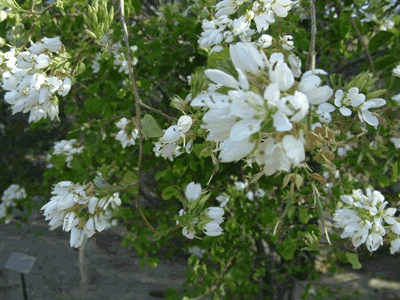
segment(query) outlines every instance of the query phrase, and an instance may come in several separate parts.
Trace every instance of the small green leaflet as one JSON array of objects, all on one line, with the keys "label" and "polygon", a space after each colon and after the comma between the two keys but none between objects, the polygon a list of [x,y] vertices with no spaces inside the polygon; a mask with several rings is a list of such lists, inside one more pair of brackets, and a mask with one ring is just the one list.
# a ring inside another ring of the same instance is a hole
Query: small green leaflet
[{"label": "small green leaflet", "polygon": [[362,265],[360,263],[358,259],[358,254],[354,253],[346,252],[346,257],[349,263],[352,265],[353,269],[357,269],[355,270],[361,269]]},{"label": "small green leaflet", "polygon": [[150,115],[146,114],[141,120],[142,133],[147,137],[150,138],[156,137],[160,137],[164,136],[164,133],[157,121]]}]

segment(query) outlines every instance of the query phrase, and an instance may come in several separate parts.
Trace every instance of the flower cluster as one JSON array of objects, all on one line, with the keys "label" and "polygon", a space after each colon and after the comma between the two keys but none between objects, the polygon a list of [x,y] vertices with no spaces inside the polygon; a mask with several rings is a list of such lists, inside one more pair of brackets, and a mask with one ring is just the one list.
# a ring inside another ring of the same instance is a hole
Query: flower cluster
[{"label": "flower cluster", "polygon": [[53,155],[65,155],[66,157],[66,162],[68,167],[71,167],[70,163],[71,163],[74,154],[77,154],[82,152],[85,147],[81,146],[82,147],[75,148],[76,142],[75,138],[71,140],[63,140],[56,142],[55,143],[54,148]]},{"label": "flower cluster", "polygon": [[[222,48],[221,43],[229,44],[237,41],[250,42],[253,35],[257,33],[262,33],[269,28],[270,24],[275,23],[275,16],[283,18],[286,17],[293,4],[291,0],[254,1],[246,1],[224,0],[216,4],[216,18],[210,21],[203,20],[202,25],[203,31],[199,40],[199,45],[204,48],[208,48],[213,47],[211,51],[220,51]],[[257,42],[267,49],[272,44],[272,37],[263,33]],[[247,12],[246,15],[240,15],[235,19],[231,19],[230,15],[234,14],[239,8]],[[282,38],[283,45],[288,45],[288,50],[292,49],[291,45],[290,36],[286,36]]]},{"label": "flower cluster", "polygon": [[[195,227],[203,230],[204,233],[209,236],[218,236],[222,234],[223,230],[220,225],[223,221],[224,210],[220,207],[210,207],[205,210],[199,214],[194,214],[195,211],[201,210],[203,204],[200,198],[202,191],[201,185],[192,182],[187,185],[185,190],[185,194],[187,202],[187,210],[183,209],[179,210],[179,216],[181,217],[186,215],[190,216],[185,221],[186,226],[183,227],[182,232],[183,235],[190,239],[194,239],[196,232]],[[177,225],[181,223],[177,220],[176,220]]]},{"label": "flower cluster", "polygon": [[117,134],[115,138],[121,142],[123,148],[127,147],[128,146],[135,145],[135,141],[139,134],[139,132],[137,128],[132,129],[128,124],[130,124],[134,123],[130,121],[126,118],[124,116],[121,120],[116,123],[116,125],[120,130]]},{"label": "flower cluster", "polygon": [[15,200],[17,200],[26,198],[26,194],[25,189],[21,187],[17,184],[11,184],[3,193],[2,199],[1,197],[2,202],[0,205],[0,218],[6,217],[5,222],[7,224],[8,224],[12,221],[13,217],[12,215],[7,215],[7,208],[11,206],[15,207],[14,199]]},{"label": "flower cluster", "polygon": [[369,111],[370,108],[375,108],[380,107],[386,104],[385,100],[381,98],[376,98],[365,101],[366,97],[363,93],[359,93],[359,89],[357,87],[353,87],[348,90],[346,94],[341,90],[336,91],[335,95],[335,99],[334,103],[339,109],[340,113],[344,116],[349,116],[352,114],[352,110],[358,111],[358,115],[361,122],[365,122],[373,126],[377,126],[379,123],[377,116]]},{"label": "flower cluster", "polygon": [[186,153],[190,153],[193,141],[186,142],[185,138],[192,125],[193,121],[190,116],[181,116],[178,120],[177,125],[172,125],[164,132],[164,136],[160,138],[158,142],[154,142],[154,146],[153,150],[156,156],[160,156],[164,158],[167,158],[173,161],[173,158],[178,156],[183,153],[180,151],[181,147],[179,144],[180,140],[183,139]]},{"label": "flower cluster", "polygon": [[[209,131],[208,140],[219,142],[220,158],[221,162],[230,162],[240,160],[253,153],[253,160],[260,165],[264,165],[265,173],[270,175],[279,170],[289,171],[292,166],[298,166],[305,159],[304,140],[301,131],[296,130],[294,124],[302,121],[307,115],[310,105],[319,105],[325,102],[333,95],[333,91],[327,86],[321,86],[321,79],[310,71],[303,74],[300,81],[296,83],[295,77],[300,77],[301,73],[300,69],[301,63],[297,57],[292,54],[289,58],[290,67],[285,61],[284,53],[272,53],[269,59],[251,43],[238,43],[230,46],[230,57],[237,73],[237,78],[233,75],[217,69],[207,69],[204,74],[213,82],[206,93],[200,94],[192,100],[191,105],[195,107],[205,107],[209,109],[204,115],[201,127]],[[266,136],[262,132],[263,127],[272,122],[276,132]],[[229,88],[227,95],[215,91],[221,87]],[[282,132],[293,131],[292,135],[282,135]],[[321,70],[315,70],[319,74],[326,74]],[[260,137],[269,137],[260,142]]]},{"label": "flower cluster", "polygon": [[[61,41],[57,38],[44,38],[39,42],[34,44],[25,51],[20,52],[13,48],[1,55],[1,67],[3,71],[2,78],[2,88],[7,91],[4,96],[4,100],[11,105],[12,113],[25,112],[30,112],[29,122],[35,122],[48,116],[53,120],[58,117],[58,100],[55,93],[61,96],[66,96],[71,87],[71,80],[67,71],[60,68],[59,64],[66,59],[60,56],[54,57],[55,53],[61,54],[64,50]],[[55,65],[57,65],[57,72],[54,72]]]},{"label": "flower cluster", "polygon": [[344,230],[340,237],[343,238],[351,238],[353,244],[355,249],[365,242],[368,250],[372,252],[377,250],[383,243],[383,237],[390,231],[394,234],[395,238],[391,235],[387,235],[391,241],[391,254],[400,251],[400,224],[394,215],[398,209],[394,208],[385,208],[388,203],[383,195],[378,191],[373,191],[367,187],[365,196],[361,190],[353,190],[352,195],[344,195],[340,196],[341,200],[346,204],[344,208],[337,209],[334,216],[335,226]]},{"label": "flower cluster", "polygon": [[116,224],[116,220],[112,220],[112,212],[109,207],[114,208],[122,204],[118,192],[98,198],[95,193],[93,184],[82,185],[73,183],[69,181],[62,181],[55,186],[52,192],[53,196],[48,203],[41,208],[44,212],[45,219],[50,220],[49,225],[51,231],[61,226],[65,232],[71,231],[70,244],[71,247],[79,247],[85,236],[90,237],[97,231],[100,232]]}]

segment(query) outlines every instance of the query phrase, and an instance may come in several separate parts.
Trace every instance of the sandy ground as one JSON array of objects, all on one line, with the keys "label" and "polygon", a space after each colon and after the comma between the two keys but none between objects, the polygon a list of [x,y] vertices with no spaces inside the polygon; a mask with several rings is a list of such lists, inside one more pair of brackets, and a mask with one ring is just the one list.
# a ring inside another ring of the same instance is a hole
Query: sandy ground
[{"label": "sandy ground", "polygon": [[78,250],[69,246],[69,233],[65,233],[60,229],[49,231],[45,223],[29,226],[25,225],[20,230],[12,224],[8,225],[0,224],[0,300],[16,300],[23,299],[20,273],[4,268],[11,253],[16,252],[37,257],[36,261],[29,274],[25,275],[28,296],[28,300],[83,299],[136,299],[141,300],[164,299],[163,292],[166,288],[174,288],[182,290],[182,284],[185,280],[183,273],[186,265],[184,260],[176,261],[160,260],[159,267],[151,270],[139,267],[139,257],[135,254],[133,249],[124,248],[120,246],[121,237],[110,231],[99,234],[95,240],[91,240],[87,246],[87,256],[90,263],[88,268],[89,284],[86,289],[81,289],[78,259]]}]

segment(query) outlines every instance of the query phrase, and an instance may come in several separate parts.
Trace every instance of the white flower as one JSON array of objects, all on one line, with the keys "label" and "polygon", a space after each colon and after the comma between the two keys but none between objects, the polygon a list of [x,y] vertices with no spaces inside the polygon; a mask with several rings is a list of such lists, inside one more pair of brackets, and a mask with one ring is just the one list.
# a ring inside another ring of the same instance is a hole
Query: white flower
[{"label": "white flower", "polygon": [[71,86],[72,83],[70,78],[65,78],[61,85],[60,89],[56,92],[61,96],[66,96],[70,90]]},{"label": "white flower", "polygon": [[107,222],[105,217],[104,214],[100,213],[99,213],[95,215],[94,220],[96,230],[99,232],[103,231],[106,227],[107,226]]},{"label": "white flower", "polygon": [[76,227],[73,227],[71,231],[70,242],[70,246],[73,247],[77,248],[80,247],[83,241],[84,236],[85,236],[81,230]]},{"label": "white flower", "polygon": [[239,18],[234,20],[232,24],[232,33],[235,35],[239,35],[243,33],[250,27],[250,23],[247,19],[246,16],[240,16]]},{"label": "white flower", "polygon": [[294,83],[294,76],[292,72],[283,59],[283,55],[280,54],[282,53],[273,53],[270,58],[270,64],[269,73],[270,79],[272,83],[278,83],[280,91],[286,91],[291,88]]},{"label": "white flower", "polygon": [[358,110],[358,115],[360,119],[360,121],[364,121],[369,124],[373,126],[377,126],[379,124],[379,120],[378,119],[373,113],[369,112],[368,108],[373,108],[380,107],[386,104],[385,100],[381,98],[375,98],[364,102],[361,106],[359,112]]},{"label": "white flower", "polygon": [[59,38],[58,37],[54,38],[42,38],[43,46],[50,51],[54,52],[58,52],[60,49],[62,45],[62,44]]},{"label": "white flower", "polygon": [[252,191],[248,191],[246,194],[247,199],[249,199],[251,201],[255,200],[254,199],[254,192]]},{"label": "white flower", "polygon": [[95,225],[93,217],[90,217],[86,223],[83,229],[83,233],[88,237],[90,237],[94,235],[95,231]]},{"label": "white flower", "polygon": [[120,119],[116,124],[116,126],[120,129],[124,129],[125,127],[129,122],[127,118],[124,117]]},{"label": "white flower", "polygon": [[392,70],[394,71],[392,71],[394,76],[400,77],[400,65],[397,66],[397,67]]},{"label": "white flower", "polygon": [[216,18],[217,17],[225,15],[230,15],[234,13],[237,9],[238,6],[243,3],[242,1],[228,0],[223,0],[216,4],[216,8],[217,12],[215,14]]},{"label": "white flower", "polygon": [[293,37],[290,35],[286,35],[281,38],[281,39],[283,43],[282,46],[284,49],[289,51],[293,49],[294,47]]},{"label": "white flower", "polygon": [[400,251],[400,238],[397,238],[391,241],[391,245],[390,250],[391,254],[394,254]]},{"label": "white flower", "polygon": [[248,186],[248,182],[237,181],[235,182],[234,182],[236,189],[239,191],[245,190]]},{"label": "white flower", "polygon": [[400,104],[400,93],[392,97],[393,100],[397,102],[397,104]]},{"label": "white flower", "polygon": [[295,77],[297,78],[301,76],[301,67],[302,63],[300,58],[297,56],[293,54],[290,54],[288,58],[290,67],[294,76]]},{"label": "white flower", "polygon": [[346,96],[347,97],[344,97],[344,93],[342,90],[338,90],[335,94],[335,105],[340,108],[339,110],[343,116],[350,116],[353,112],[348,108],[345,106],[350,106],[355,107],[360,106],[365,100],[365,95],[361,93],[359,93],[359,89],[357,87],[354,87],[350,88]]},{"label": "white flower", "polygon": [[287,135],[283,138],[282,143],[284,149],[285,149],[287,157],[292,165],[296,167],[300,166],[300,163],[304,161],[305,157],[304,140],[300,139],[297,139],[291,135]]},{"label": "white flower", "polygon": [[242,43],[240,42],[233,45],[231,44],[229,48],[230,50],[230,56],[236,68],[238,68],[243,71],[251,73],[256,75],[259,71],[264,69],[266,65],[264,60],[262,56],[255,46],[250,43]]},{"label": "white flower", "polygon": [[369,234],[366,240],[366,243],[367,247],[370,252],[376,251],[379,247],[381,245],[383,245],[383,240],[381,235],[377,233],[372,233],[370,234]]},{"label": "white flower", "polygon": [[335,112],[335,108],[332,104],[324,102],[319,105],[316,111],[319,116],[319,120],[324,123],[330,123],[332,119],[331,115],[330,115],[334,110]]},{"label": "white flower", "polygon": [[264,48],[268,48],[272,45],[273,37],[267,34],[264,34],[258,39],[257,44]]},{"label": "white flower", "polygon": [[290,0],[276,0],[272,6],[272,8],[276,15],[283,18],[287,16],[288,15],[288,11],[292,8],[292,1]]},{"label": "white flower", "polygon": [[193,182],[192,182],[188,184],[185,191],[185,195],[188,201],[190,202],[197,201],[200,197],[202,190],[201,186],[199,183],[197,184]]},{"label": "white flower", "polygon": [[206,214],[211,218],[218,221],[220,220],[222,223],[222,217],[224,214],[224,210],[220,207],[210,207],[206,209]]},{"label": "white flower", "polygon": [[225,194],[222,194],[217,197],[216,198],[217,201],[220,202],[220,207],[223,207],[227,205],[230,199],[228,195],[224,193]]},{"label": "white flower", "polygon": [[256,24],[257,30],[260,33],[268,29],[270,24],[274,23],[275,21],[272,11],[267,10],[265,12],[255,15],[254,20]]},{"label": "white flower", "polygon": [[325,85],[320,87],[321,81],[320,77],[315,74],[327,74],[322,70],[317,69],[314,74],[310,71],[305,72],[302,76],[302,78],[298,86],[298,90],[306,95],[308,100],[310,104],[317,105],[327,101],[331,98],[333,94],[333,90],[329,86]]},{"label": "white flower", "polygon": [[47,67],[50,63],[50,57],[48,55],[44,54],[40,54],[36,59],[36,68],[41,69]]},{"label": "white flower", "polygon": [[390,141],[395,145],[396,149],[399,149],[400,147],[400,138],[392,137],[391,136]]},{"label": "white flower", "polygon": [[348,205],[345,208],[337,210],[334,217],[335,227],[344,228],[341,238],[351,237],[353,244],[356,248],[365,242],[368,250],[372,252],[377,250],[383,243],[383,237],[385,236],[386,232],[383,222],[385,222],[390,225],[393,233],[398,234],[400,233],[400,226],[395,217],[393,217],[397,209],[393,208],[385,209],[387,203],[383,195],[378,191],[373,191],[367,187],[366,194],[365,196],[361,190],[353,190],[352,195],[344,195],[340,196],[341,200]]},{"label": "white flower", "polygon": [[193,230],[189,231],[187,227],[184,227],[182,230],[182,234],[188,238],[191,239],[195,238],[194,237],[196,232]]},{"label": "white flower", "polygon": [[168,143],[173,143],[177,141],[181,136],[180,131],[177,125],[172,125],[166,130],[163,137],[159,139],[161,141],[159,142]]},{"label": "white flower", "polygon": [[260,188],[256,190],[255,195],[256,197],[260,198],[264,197],[266,193],[265,192],[263,189]]},{"label": "white flower", "polygon": [[222,234],[223,230],[220,226],[218,222],[212,221],[213,222],[206,223],[203,228],[205,234],[209,236],[218,236]]},{"label": "white flower", "polygon": [[243,158],[250,153],[253,149],[255,145],[256,144],[251,142],[247,139],[237,141],[233,141],[229,138],[224,141],[220,143],[221,152],[220,153],[219,158],[221,162],[230,162],[237,161]]}]

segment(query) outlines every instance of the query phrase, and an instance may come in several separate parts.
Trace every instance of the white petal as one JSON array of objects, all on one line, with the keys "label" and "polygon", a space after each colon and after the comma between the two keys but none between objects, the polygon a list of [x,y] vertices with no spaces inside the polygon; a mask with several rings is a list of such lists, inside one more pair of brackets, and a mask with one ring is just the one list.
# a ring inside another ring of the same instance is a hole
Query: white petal
[{"label": "white petal", "polygon": [[261,122],[260,120],[250,119],[245,119],[238,122],[233,126],[231,130],[230,139],[233,141],[239,141],[249,137],[254,133],[259,131]]},{"label": "white petal", "polygon": [[292,125],[292,124],[286,115],[280,111],[278,111],[274,114],[273,118],[274,126],[275,127],[277,131],[282,132],[291,130],[293,126]]},{"label": "white petal", "polygon": [[235,78],[233,76],[226,73],[220,70],[216,69],[208,69],[203,73],[210,79],[216,83],[221,84],[225,86],[230,87],[235,89],[239,89],[239,84]]},{"label": "white petal", "polygon": [[341,101],[344,95],[344,92],[342,90],[338,90],[337,92],[336,90],[335,96],[335,100],[334,102],[337,107],[341,107],[342,106]]},{"label": "white petal", "polygon": [[349,108],[345,107],[340,107],[340,109],[339,109],[342,115],[345,116],[349,116],[353,113],[352,112]]},{"label": "white petal", "polygon": [[379,121],[377,117],[373,115],[372,114],[372,113],[366,110],[364,111],[362,111],[362,116],[366,123],[367,123],[373,126],[377,126],[379,123]]}]

